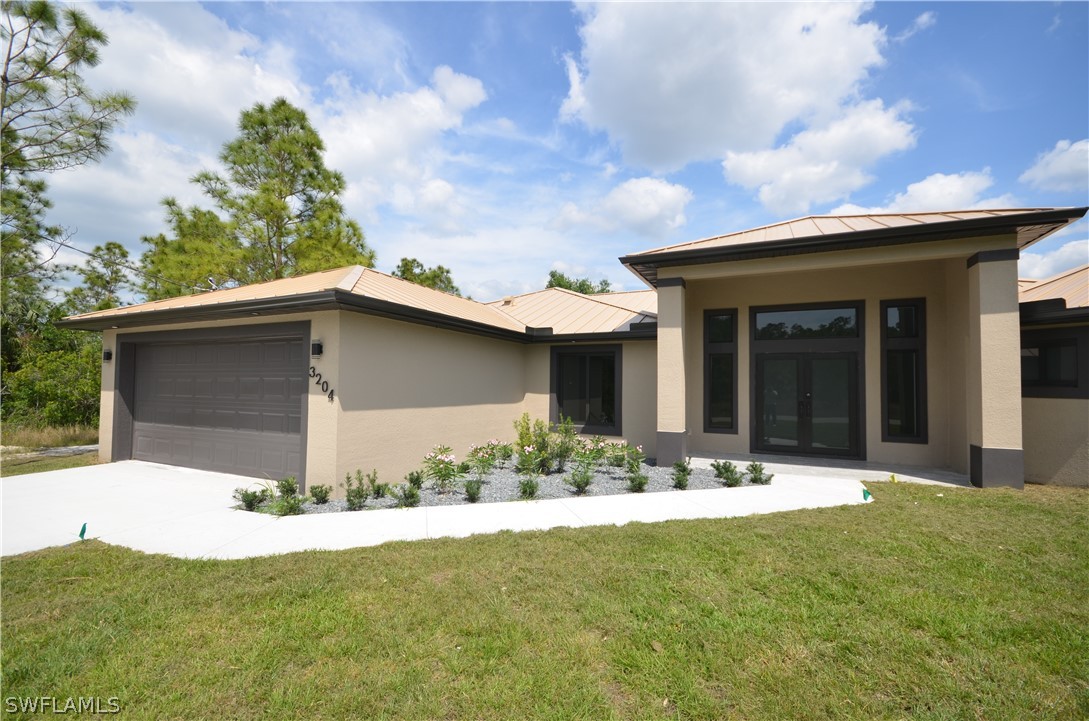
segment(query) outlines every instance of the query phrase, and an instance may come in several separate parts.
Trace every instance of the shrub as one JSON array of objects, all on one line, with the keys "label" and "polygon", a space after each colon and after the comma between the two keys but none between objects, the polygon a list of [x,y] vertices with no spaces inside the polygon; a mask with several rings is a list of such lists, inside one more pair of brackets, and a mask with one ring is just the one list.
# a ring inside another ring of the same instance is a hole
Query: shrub
[{"label": "shrub", "polygon": [[687,489],[691,472],[691,467],[688,461],[678,461],[673,464],[673,472],[672,476],[674,489],[685,490]]},{"label": "shrub", "polygon": [[715,461],[711,464],[717,478],[727,487],[736,487],[741,485],[743,477],[734,464],[729,461]]},{"label": "shrub", "polygon": [[[548,424],[539,419],[531,421],[528,413],[524,413],[514,424],[517,435],[517,448],[524,448],[531,446],[541,454],[541,462],[547,464],[550,457],[550,436]],[[546,468],[540,470],[545,473]]]},{"label": "shrub", "polygon": [[326,504],[328,502],[332,487],[328,485],[322,485],[315,485],[310,488],[310,494],[315,504],[322,505]]},{"label": "shrub", "polygon": [[464,482],[464,487],[466,498],[470,503],[476,503],[480,497],[482,485],[482,481],[478,479],[471,479]]},{"label": "shrub", "polygon": [[545,472],[549,466],[549,459],[546,453],[532,445],[521,447],[515,466],[516,471],[523,474],[528,474],[537,475]]},{"label": "shrub", "polygon": [[640,470],[629,471],[628,476],[628,491],[635,493],[641,493],[645,491],[648,481],[647,475]]},{"label": "shrub", "polygon": [[303,513],[303,498],[297,495],[285,495],[274,501],[270,507],[271,512],[275,515],[279,516],[298,515]]},{"label": "shrub", "polygon": [[514,449],[512,444],[508,443],[501,443],[497,441],[489,441],[489,445],[494,443],[494,450],[497,461],[504,463],[510,461],[514,454]]},{"label": "shrub", "polygon": [[477,474],[477,478],[481,480],[493,469],[497,462],[496,448],[490,440],[487,444],[480,446],[472,445],[469,452],[468,461],[473,471]]},{"label": "shrub", "polygon": [[602,435],[594,435],[586,444],[585,449],[592,459],[594,463],[605,462],[610,445]]},{"label": "shrub", "polygon": [[561,473],[565,470],[566,464],[580,447],[580,440],[573,421],[570,417],[561,416],[561,422],[556,426],[556,430],[550,441],[550,460],[556,471]]},{"label": "shrub", "polygon": [[633,448],[625,445],[624,448],[626,453],[625,458],[625,466],[629,475],[635,473],[640,472],[642,464],[645,459],[642,444]]},{"label": "shrub", "polygon": [[576,495],[584,495],[592,483],[593,477],[592,466],[580,463],[571,473],[567,482],[573,489]]},{"label": "shrub", "polygon": [[355,473],[355,480],[350,473],[346,473],[345,480],[341,487],[345,488],[345,498],[347,505],[348,511],[356,511],[363,508],[369,495],[369,489],[364,483],[364,477],[361,471],[357,469]]},{"label": "shrub", "polygon": [[264,488],[256,489],[236,488],[232,496],[240,502],[245,510],[250,511],[256,511],[261,504],[269,500],[268,490]]},{"label": "shrub", "polygon": [[419,505],[420,501],[420,497],[419,488],[410,484],[406,484],[401,486],[399,490],[394,492],[393,496],[396,500],[397,507],[404,508],[415,507]]},{"label": "shrub", "polygon": [[457,465],[457,472],[459,476],[468,475],[472,471],[472,467],[469,461],[466,460]]},{"label": "shrub", "polygon": [[298,492],[298,483],[294,477],[287,477],[276,482],[276,488],[280,498],[288,498],[296,496]]},{"label": "shrub", "polygon": [[369,495],[377,499],[385,497],[390,489],[389,484],[383,483],[379,483],[377,479],[378,477],[376,469],[372,469],[372,472],[366,475],[366,479],[369,487]]},{"label": "shrub", "polygon": [[434,489],[438,492],[444,494],[454,489],[460,472],[460,468],[450,447],[444,446],[436,446],[432,452],[428,453],[424,460],[425,473],[432,481]]},{"label": "shrub", "polygon": [[536,496],[539,489],[539,484],[535,476],[524,476],[519,482],[519,488],[520,498],[528,500],[533,498]]},{"label": "shrub", "polygon": [[405,477],[407,484],[419,491],[422,487],[424,479],[422,472],[415,470],[408,473]]},{"label": "shrub", "polygon": [[604,451],[604,457],[606,464],[612,467],[624,467],[628,456],[626,443],[614,443],[609,445]]},{"label": "shrub", "polygon": [[753,461],[748,464],[746,471],[752,484],[759,485],[765,485],[770,484],[774,474],[768,474],[762,464]]}]

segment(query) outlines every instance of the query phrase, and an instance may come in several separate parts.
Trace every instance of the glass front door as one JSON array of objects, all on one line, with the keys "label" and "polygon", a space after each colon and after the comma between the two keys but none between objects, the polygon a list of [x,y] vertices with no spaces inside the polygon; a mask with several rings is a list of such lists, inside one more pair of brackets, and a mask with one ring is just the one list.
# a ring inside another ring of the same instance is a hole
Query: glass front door
[{"label": "glass front door", "polygon": [[839,353],[757,353],[756,358],[756,436],[754,445],[758,450],[850,456],[859,456],[857,354],[852,352]]}]

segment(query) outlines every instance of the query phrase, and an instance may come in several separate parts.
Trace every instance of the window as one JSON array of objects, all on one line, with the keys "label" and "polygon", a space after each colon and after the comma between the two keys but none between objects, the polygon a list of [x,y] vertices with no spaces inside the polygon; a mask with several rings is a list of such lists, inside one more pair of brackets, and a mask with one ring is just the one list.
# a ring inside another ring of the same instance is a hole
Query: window
[{"label": "window", "polygon": [[885,442],[927,443],[925,299],[881,301],[882,385],[882,435]]},{"label": "window", "polygon": [[1021,361],[1022,395],[1028,397],[1058,397],[1081,398],[1089,397],[1089,327],[1069,327],[1065,328],[1024,330],[1021,337]]},{"label": "window", "polygon": [[763,311],[755,313],[755,340],[780,340],[842,338],[858,338],[858,310],[852,307],[818,308],[787,310]]},{"label": "window", "polygon": [[736,417],[737,413],[736,396],[737,379],[736,352],[737,331],[736,326],[737,313],[735,309],[705,311],[704,322],[705,432],[737,433]]},{"label": "window", "polygon": [[617,435],[621,434],[620,413],[620,367],[621,352],[619,346],[598,346],[567,349],[556,347],[552,348],[552,384],[551,421],[558,424],[562,417],[572,419],[581,432]]}]

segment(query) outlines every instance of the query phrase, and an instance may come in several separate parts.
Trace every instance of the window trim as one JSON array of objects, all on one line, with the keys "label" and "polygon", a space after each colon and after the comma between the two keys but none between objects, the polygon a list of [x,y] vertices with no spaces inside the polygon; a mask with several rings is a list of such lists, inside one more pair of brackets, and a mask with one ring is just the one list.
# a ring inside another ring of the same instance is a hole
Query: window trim
[{"label": "window trim", "polygon": [[[704,433],[737,435],[739,431],[738,414],[738,376],[739,372],[738,339],[739,334],[738,323],[738,308],[725,308],[723,309],[704,309],[703,314],[703,427]],[[732,426],[728,428],[711,425],[711,356],[728,354],[733,357],[732,370]],[[710,316],[731,316],[732,338],[730,342],[710,342]]]},{"label": "window trim", "polygon": [[[926,308],[926,298],[915,298],[880,300],[880,327],[881,379],[881,427],[882,441],[888,443],[929,444],[927,331]],[[893,435],[889,433],[888,370],[888,350],[914,350],[919,360],[917,393],[918,399],[919,432],[915,435]],[[889,308],[900,306],[915,306],[918,333],[916,338],[888,338],[887,315]]]},{"label": "window trim", "polygon": [[1077,385],[1028,385],[1022,376],[1021,382],[1022,398],[1060,398],[1089,399],[1089,326],[1082,325],[1057,328],[1035,328],[1022,330],[1020,337],[1020,348],[1035,347],[1042,345],[1054,345],[1062,341],[1074,340],[1077,357]]},{"label": "window trim", "polygon": [[549,418],[552,424],[560,423],[558,394],[559,386],[559,356],[564,355],[593,355],[612,354],[614,358],[614,374],[615,426],[600,426],[584,424],[576,424],[576,430],[581,434],[591,434],[609,436],[622,436],[622,389],[623,348],[621,344],[612,344],[608,345],[591,345],[551,346],[550,355],[550,373]]}]

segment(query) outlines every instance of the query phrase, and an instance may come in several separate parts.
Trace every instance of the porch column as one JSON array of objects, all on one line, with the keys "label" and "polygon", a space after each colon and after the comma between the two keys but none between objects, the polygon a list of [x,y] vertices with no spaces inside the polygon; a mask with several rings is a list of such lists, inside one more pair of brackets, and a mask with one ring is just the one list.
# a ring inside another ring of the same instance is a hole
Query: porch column
[{"label": "porch column", "polygon": [[687,459],[685,338],[685,281],[681,278],[661,278],[657,284],[658,306],[657,356],[657,435],[656,444],[658,465],[667,467],[678,461]]},{"label": "porch column", "polygon": [[969,320],[967,359],[967,410],[970,481],[977,487],[1004,487],[1024,488],[1024,463],[1022,446],[1021,409],[1020,330],[1017,275],[1018,249],[979,252],[968,260]]}]

